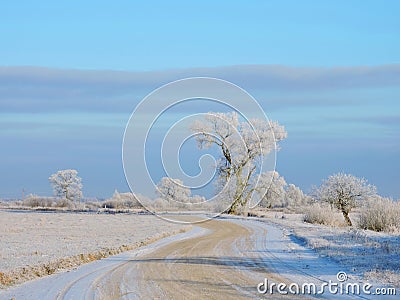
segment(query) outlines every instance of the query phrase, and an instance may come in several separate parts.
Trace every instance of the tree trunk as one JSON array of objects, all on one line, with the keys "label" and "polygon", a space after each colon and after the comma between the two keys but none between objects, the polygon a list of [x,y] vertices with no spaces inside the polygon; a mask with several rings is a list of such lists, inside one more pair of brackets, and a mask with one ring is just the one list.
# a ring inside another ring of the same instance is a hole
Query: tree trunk
[{"label": "tree trunk", "polygon": [[238,208],[241,204],[242,193],[240,188],[242,184],[241,181],[241,177],[242,169],[240,168],[236,170],[235,169],[236,183],[236,188],[234,198],[234,200],[229,208],[226,212],[228,214],[235,214],[236,216]]},{"label": "tree trunk", "polygon": [[226,211],[227,215],[228,214],[236,215],[237,214],[237,210],[240,202],[239,200],[241,199],[236,199]]},{"label": "tree trunk", "polygon": [[346,222],[348,226],[352,226],[352,223],[350,218],[349,217],[349,213],[346,211],[342,210],[342,213]]}]

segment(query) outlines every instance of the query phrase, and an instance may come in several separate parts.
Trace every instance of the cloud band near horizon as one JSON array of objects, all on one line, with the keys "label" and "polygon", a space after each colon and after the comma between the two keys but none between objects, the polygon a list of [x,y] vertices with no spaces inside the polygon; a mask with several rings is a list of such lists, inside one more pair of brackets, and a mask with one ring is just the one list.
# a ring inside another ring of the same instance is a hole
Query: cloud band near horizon
[{"label": "cloud band near horizon", "polygon": [[[18,195],[20,188],[25,187],[33,192],[42,193],[50,192],[47,181],[48,173],[64,167],[82,169],[87,196],[110,195],[115,188],[126,190],[120,162],[121,139],[127,118],[141,99],[156,88],[169,82],[187,77],[215,77],[230,81],[245,89],[257,99],[269,117],[285,125],[289,133],[289,137],[278,156],[278,171],[290,181],[307,190],[313,184],[318,184],[322,178],[337,171],[351,172],[358,176],[366,177],[376,184],[383,194],[400,197],[396,179],[400,155],[400,63],[390,65],[324,68],[310,67],[293,67],[273,65],[250,65],[141,72],[102,70],[82,70],[16,66],[0,67],[0,137],[3,142],[1,161],[3,168],[0,195]],[[98,172],[103,167],[108,169],[107,173]],[[307,168],[306,176],[301,172]],[[19,176],[17,170],[24,170]]]}]

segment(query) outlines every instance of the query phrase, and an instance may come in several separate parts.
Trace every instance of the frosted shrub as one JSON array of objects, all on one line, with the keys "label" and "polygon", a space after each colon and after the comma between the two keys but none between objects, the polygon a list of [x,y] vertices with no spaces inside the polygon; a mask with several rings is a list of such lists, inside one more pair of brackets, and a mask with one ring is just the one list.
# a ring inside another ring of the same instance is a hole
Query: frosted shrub
[{"label": "frosted shrub", "polygon": [[400,231],[400,203],[386,198],[376,198],[369,201],[369,203],[363,207],[360,213],[359,221],[358,226],[363,229],[368,229],[380,232],[380,231],[391,232],[395,231],[398,232]]},{"label": "frosted shrub", "polygon": [[114,209],[118,209],[123,208],[123,202],[118,200],[109,199],[105,201],[104,201],[102,206],[106,208]]},{"label": "frosted shrub", "polygon": [[70,199],[60,198],[62,199],[58,199],[55,205],[57,207],[62,208],[66,208],[70,209],[75,208],[75,206],[73,202],[74,201],[68,200]]},{"label": "frosted shrub", "polygon": [[23,206],[32,207],[51,207],[53,204],[53,200],[52,198],[44,197],[38,197],[40,196],[30,194],[22,203]]},{"label": "frosted shrub", "polygon": [[102,207],[101,202],[96,202],[90,201],[92,202],[87,202],[85,203],[85,207],[89,210],[96,210]]},{"label": "frosted shrub", "polygon": [[131,201],[127,200],[117,199],[109,199],[105,201],[104,200],[103,207],[104,207],[112,209],[125,209],[134,207]]},{"label": "frosted shrub", "polygon": [[103,208],[104,206],[111,209],[121,209],[134,208],[138,208],[142,207],[138,200],[136,198],[132,193],[120,193],[116,190],[113,195],[112,198],[105,200],[102,204]]},{"label": "frosted shrub", "polygon": [[330,225],[336,226],[341,225],[342,222],[339,219],[336,212],[328,205],[322,205],[318,203],[313,204],[304,208],[304,212],[303,221],[309,223],[315,224]]},{"label": "frosted shrub", "polygon": [[212,204],[212,209],[211,207],[212,212],[219,213],[224,212],[228,209],[230,205],[229,201],[223,201],[218,199],[217,201],[213,201]]},{"label": "frosted shrub", "polygon": [[169,204],[168,201],[165,200],[161,198],[158,198],[153,201],[153,208],[156,210],[164,210],[168,208],[169,208]]}]

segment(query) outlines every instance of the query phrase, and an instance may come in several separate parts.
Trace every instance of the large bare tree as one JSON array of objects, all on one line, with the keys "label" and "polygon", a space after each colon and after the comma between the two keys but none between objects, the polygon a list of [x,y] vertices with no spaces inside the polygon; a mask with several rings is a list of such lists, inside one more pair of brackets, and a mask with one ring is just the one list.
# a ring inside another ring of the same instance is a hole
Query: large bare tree
[{"label": "large bare tree", "polygon": [[237,112],[225,113],[216,113],[210,112],[204,116],[204,119],[195,121],[190,128],[195,135],[200,149],[215,146],[219,149],[221,155],[217,163],[218,183],[224,193],[233,199],[226,212],[232,214],[237,214],[241,208],[246,206],[257,186],[257,171],[263,158],[277,148],[276,143],[286,138],[287,134],[284,127],[275,122],[268,122],[263,120],[257,119],[248,120],[248,122],[240,122]]}]

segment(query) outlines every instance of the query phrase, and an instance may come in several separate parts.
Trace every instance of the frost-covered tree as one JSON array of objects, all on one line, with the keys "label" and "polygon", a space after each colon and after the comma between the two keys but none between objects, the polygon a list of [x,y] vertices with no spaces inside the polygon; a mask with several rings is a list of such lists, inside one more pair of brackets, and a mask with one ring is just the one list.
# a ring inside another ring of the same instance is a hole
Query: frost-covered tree
[{"label": "frost-covered tree", "polygon": [[259,206],[268,208],[277,207],[281,207],[286,206],[285,199],[285,188],[287,184],[284,178],[280,176],[278,172],[274,171],[267,171],[269,172],[262,173],[259,178],[260,182],[259,182],[261,193],[266,189],[267,192],[264,195]]},{"label": "frost-covered tree", "polygon": [[221,191],[225,194],[230,195],[232,201],[230,206],[226,212],[232,214],[237,214],[241,208],[246,206],[250,199],[256,187],[257,168],[260,163],[260,158],[267,155],[272,151],[276,149],[276,143],[286,138],[287,134],[284,127],[275,122],[269,122],[257,119],[252,119],[247,122],[240,122],[238,114],[234,112],[228,113],[215,113],[211,112],[206,114],[203,120],[197,120],[192,124],[191,129],[195,135],[200,149],[216,146],[219,150],[221,155],[217,163],[218,181]]},{"label": "frost-covered tree", "polygon": [[78,173],[76,170],[68,169],[66,170],[61,170],[50,176],[49,180],[53,188],[55,196],[59,197],[76,202],[82,198],[82,182],[81,184],[82,178],[78,177]]},{"label": "frost-covered tree", "polygon": [[300,188],[293,184],[289,184],[286,190],[285,195],[285,203],[289,206],[299,207],[304,205],[308,202],[310,202],[309,197],[310,196],[306,196]]},{"label": "frost-covered tree", "polygon": [[315,192],[317,199],[327,202],[341,211],[346,222],[349,226],[353,226],[349,215],[350,211],[356,206],[358,201],[363,200],[367,200],[368,198],[376,196],[376,187],[372,185],[368,184],[367,180],[363,178],[358,178],[349,174],[340,173],[329,176]]},{"label": "frost-covered tree", "polygon": [[156,187],[156,191],[160,196],[162,198],[166,200],[171,203],[186,203],[189,201],[191,192],[190,189],[185,186],[181,180],[177,179],[172,179],[168,177],[163,177]]}]

